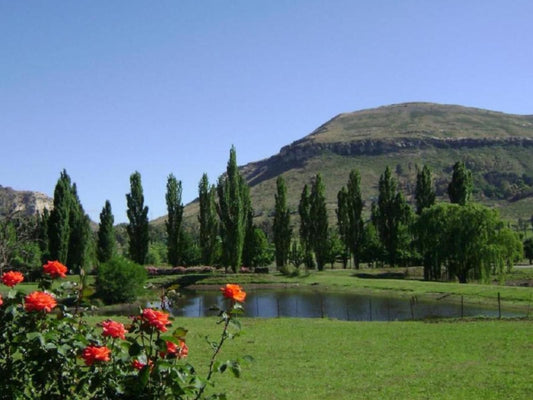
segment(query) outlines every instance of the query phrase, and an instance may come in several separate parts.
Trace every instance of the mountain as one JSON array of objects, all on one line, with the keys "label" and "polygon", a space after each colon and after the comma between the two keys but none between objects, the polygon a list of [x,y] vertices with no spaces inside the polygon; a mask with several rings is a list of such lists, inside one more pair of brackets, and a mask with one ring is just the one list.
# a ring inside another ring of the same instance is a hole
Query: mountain
[{"label": "mountain", "polygon": [[[282,174],[287,184],[289,204],[295,215],[303,185],[311,183],[314,176],[320,171],[325,182],[328,207],[332,221],[335,215],[337,193],[347,181],[350,170],[357,169],[361,175],[362,194],[365,200],[365,211],[369,213],[372,200],[376,198],[379,178],[387,166],[391,167],[405,196],[413,203],[417,167],[427,164],[432,169],[439,201],[447,201],[447,186],[451,178],[452,165],[457,161],[464,161],[473,174],[475,187],[474,199],[487,205],[497,207],[506,218],[530,218],[533,213],[533,115],[515,115],[463,106],[413,102],[339,114],[306,136],[282,148],[277,155],[239,167],[251,188],[252,202],[258,222],[272,215],[274,206],[275,180]],[[199,208],[195,202],[186,207],[184,216],[191,222]]]},{"label": "mountain", "polygon": [[53,207],[53,199],[42,193],[30,191],[19,191],[15,190],[10,187],[4,187],[0,185],[0,215],[6,215],[12,212],[16,212],[26,216],[34,215],[42,213],[45,207],[50,211]]}]

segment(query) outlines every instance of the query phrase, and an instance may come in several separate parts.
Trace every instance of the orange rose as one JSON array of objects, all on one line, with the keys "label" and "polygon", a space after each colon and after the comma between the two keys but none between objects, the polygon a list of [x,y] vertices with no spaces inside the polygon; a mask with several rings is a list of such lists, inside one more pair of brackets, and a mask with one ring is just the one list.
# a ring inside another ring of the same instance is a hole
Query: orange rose
[{"label": "orange rose", "polygon": [[[134,369],[141,370],[146,366],[146,364],[137,359],[136,359],[132,362],[132,366]],[[153,364],[152,360],[149,360],[148,364],[149,364],[152,368]]]},{"label": "orange rose", "polygon": [[113,338],[120,338],[124,340],[126,331],[124,325],[121,323],[115,321],[109,320],[102,322],[103,332],[103,336],[109,336]]},{"label": "orange rose", "polygon": [[27,312],[36,311],[41,311],[50,312],[57,304],[57,303],[53,296],[47,293],[43,292],[36,291],[29,294],[25,297],[25,308]]},{"label": "orange rose", "polygon": [[111,350],[104,346],[89,346],[85,348],[82,354],[82,358],[84,359],[86,365],[91,366],[94,362],[99,361],[105,362],[110,361],[110,354]]},{"label": "orange rose", "polygon": [[44,264],[43,267],[44,272],[48,274],[53,278],[59,277],[64,278],[66,277],[67,267],[58,261],[48,261],[47,264]]},{"label": "orange rose", "polygon": [[176,357],[179,359],[186,357],[188,354],[188,347],[183,340],[179,340],[179,346],[175,343],[170,341],[166,341],[166,352],[162,352],[160,353],[161,357],[165,357],[167,355],[171,356]]},{"label": "orange rose", "polygon": [[166,326],[171,324],[168,319],[170,314],[164,312],[151,309],[147,308],[142,311],[141,319],[149,325],[157,329],[162,332],[166,332],[167,330]]},{"label": "orange rose", "polygon": [[0,307],[3,303],[3,300],[1,294],[0,297]]},{"label": "orange rose", "polygon": [[225,286],[220,289],[223,293],[224,297],[228,298],[236,302],[244,302],[244,301],[246,297],[246,292],[243,291],[241,286],[236,284],[226,284]]},{"label": "orange rose", "polygon": [[3,273],[1,277],[2,282],[7,286],[12,287],[21,282],[25,279],[24,278],[23,274],[17,271],[9,271],[4,273]]}]

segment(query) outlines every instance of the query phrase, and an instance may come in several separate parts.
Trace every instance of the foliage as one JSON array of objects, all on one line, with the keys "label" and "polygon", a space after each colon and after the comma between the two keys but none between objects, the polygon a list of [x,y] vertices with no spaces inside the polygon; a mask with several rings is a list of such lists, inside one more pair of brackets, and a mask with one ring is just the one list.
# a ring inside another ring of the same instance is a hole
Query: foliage
[{"label": "foliage", "polygon": [[237,272],[241,265],[247,215],[245,201],[243,197],[243,186],[245,183],[237,168],[236,153],[235,147],[232,146],[225,176],[221,176],[218,181],[217,189],[218,197],[217,211],[220,219],[220,225],[222,241],[222,261],[224,266],[232,268],[233,272]]},{"label": "foliage", "polygon": [[299,232],[301,248],[304,255],[304,262],[307,269],[314,269],[312,234],[312,225],[311,200],[308,185],[306,184],[303,189],[301,195],[298,210],[300,218],[300,223]]},{"label": "foliage", "polygon": [[360,176],[358,171],[352,170],[350,173],[347,185],[346,203],[347,211],[348,223],[346,235],[344,241],[353,256],[354,266],[358,270],[361,256],[364,226],[362,218],[363,203],[360,186]]},{"label": "foliage", "polygon": [[97,258],[100,263],[104,263],[111,259],[115,252],[116,244],[114,229],[114,216],[113,216],[110,202],[106,200],[105,204],[100,214],[100,220],[97,238]]},{"label": "foliage", "polygon": [[183,228],[180,237],[180,249],[179,251],[183,265],[188,266],[198,265],[201,264],[201,249],[200,245],[194,236],[185,230]]},{"label": "foliage", "polygon": [[287,189],[283,177],[279,176],[276,181],[276,185],[277,191],[275,195],[275,207],[273,225],[273,238],[275,249],[275,258],[277,267],[281,267],[286,265],[288,261],[292,233],[292,229],[290,225],[290,211],[287,205]]},{"label": "foliage", "polygon": [[0,273],[7,267],[12,266],[21,269],[30,270],[39,265],[41,252],[38,245],[39,225],[37,219],[32,217],[24,217],[13,211],[4,216],[0,217]]},{"label": "foliage", "polygon": [[465,205],[470,199],[472,194],[473,186],[472,175],[471,171],[467,169],[464,162],[456,162],[453,167],[452,179],[448,187],[448,193],[451,203],[453,203],[461,205]]},{"label": "foliage", "polygon": [[311,236],[311,245],[315,254],[318,269],[323,270],[328,258],[329,249],[328,242],[328,219],[325,196],[325,188],[320,173],[315,176],[311,190],[310,199]]},{"label": "foliage", "polygon": [[524,257],[528,259],[529,260],[529,264],[532,264],[533,260],[533,238],[527,238],[523,243]]},{"label": "foliage", "polygon": [[424,165],[421,171],[417,171],[415,192],[416,208],[416,212],[419,216],[423,210],[423,209],[431,207],[435,203],[435,199],[436,195],[433,186],[430,168],[426,165]]},{"label": "foliage", "polygon": [[[237,285],[223,288],[228,302],[228,307],[219,311],[219,323],[223,328],[219,340],[209,340],[212,349],[205,378],[201,377],[191,363],[186,361],[189,351],[186,341],[187,330],[182,327],[172,327],[172,320],[167,312],[145,308],[131,319],[131,324],[125,326],[118,321],[108,320],[100,321],[98,329],[87,323],[83,315],[67,308],[61,300],[60,296],[79,298],[83,288],[67,281],[56,287],[55,297],[43,290],[52,288],[52,280],[47,276],[40,284],[40,290],[26,296],[13,288],[0,303],[0,398],[5,399],[114,399],[199,399],[208,394],[213,374],[229,370],[236,376],[240,376],[240,363],[235,360],[221,362],[216,359],[225,341],[238,335],[241,326],[235,317],[241,312],[246,293]],[[225,399],[225,394],[210,394],[211,399]]]},{"label": "foliage", "polygon": [[288,261],[297,269],[305,262],[305,255],[303,251],[302,247],[299,241],[293,239],[290,249]]},{"label": "foliage", "polygon": [[175,266],[179,265],[181,260],[180,247],[180,237],[183,213],[182,194],[182,186],[181,181],[178,181],[173,174],[170,174],[167,181],[167,191],[166,195],[167,211],[168,211],[166,224],[167,236],[167,247],[168,261],[170,265]]},{"label": "foliage", "polygon": [[76,185],[74,182],[71,188],[71,197],[69,223],[69,232],[68,253],[67,262],[73,271],[78,272],[80,269],[89,265],[89,250],[92,240],[92,233],[90,229],[89,218],[87,214],[85,213],[78,196]]},{"label": "foliage", "polygon": [[444,266],[449,279],[455,277],[462,283],[472,279],[484,281],[488,280],[491,273],[502,275],[511,267],[513,262],[522,258],[522,252],[521,243],[517,234],[504,227],[496,211],[474,203],[461,206],[457,204],[441,203],[423,211],[415,227],[417,233],[419,248],[424,258],[425,278],[433,280],[441,278]]},{"label": "foliage", "polygon": [[100,265],[97,270],[96,283],[96,295],[108,304],[131,302],[140,294],[146,281],[147,275],[145,270],[142,266],[122,257],[115,256],[107,262]]},{"label": "foliage", "polygon": [[213,265],[216,261],[218,237],[218,224],[215,198],[216,192],[214,185],[210,186],[207,175],[204,173],[199,184],[199,212],[198,216],[199,228],[199,241],[201,249],[201,262],[205,265]]},{"label": "foliage", "polygon": [[144,205],[144,198],[140,172],[135,171],[130,177],[130,193],[126,195],[127,203],[127,214],[129,221],[127,229],[129,240],[129,257],[135,262],[141,265],[145,263],[145,259],[148,252],[149,240],[148,207]]}]

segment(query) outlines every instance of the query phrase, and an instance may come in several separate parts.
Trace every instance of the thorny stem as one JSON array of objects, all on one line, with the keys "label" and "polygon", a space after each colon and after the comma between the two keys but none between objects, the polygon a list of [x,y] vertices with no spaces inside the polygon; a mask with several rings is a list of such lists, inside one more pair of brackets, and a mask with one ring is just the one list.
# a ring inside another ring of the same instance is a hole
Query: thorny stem
[{"label": "thorny stem", "polygon": [[[227,332],[230,320],[231,320],[231,311],[230,311],[225,321],[224,327],[221,336],[220,341],[217,346],[211,358],[209,366],[209,370],[206,378],[206,382],[209,381],[213,373],[213,369],[216,357],[220,350],[227,337]],[[197,395],[194,400],[199,400],[206,387],[206,383],[203,383]]]}]

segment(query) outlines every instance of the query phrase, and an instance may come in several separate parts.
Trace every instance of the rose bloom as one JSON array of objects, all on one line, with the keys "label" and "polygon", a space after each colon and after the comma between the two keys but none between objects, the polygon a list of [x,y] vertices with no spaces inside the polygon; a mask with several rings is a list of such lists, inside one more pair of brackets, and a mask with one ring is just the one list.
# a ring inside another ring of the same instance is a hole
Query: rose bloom
[{"label": "rose bloom", "polygon": [[110,361],[110,354],[111,350],[104,346],[89,346],[85,348],[82,354],[82,358],[84,359],[86,365],[90,366],[97,361],[101,361],[105,362]]},{"label": "rose bloom", "polygon": [[24,278],[23,274],[17,271],[9,271],[4,273],[3,273],[1,277],[2,282],[7,286],[12,287],[21,282],[25,279]]},{"label": "rose bloom", "polygon": [[121,323],[115,321],[109,320],[102,322],[103,332],[103,336],[109,336],[113,338],[120,338],[124,340],[126,331],[124,325]]},{"label": "rose bloom", "polygon": [[224,297],[225,297],[237,302],[244,302],[244,301],[246,297],[246,292],[243,291],[241,286],[236,284],[226,284],[225,286],[220,289],[223,293]]},{"label": "rose bloom", "polygon": [[166,325],[170,325],[172,323],[168,320],[169,314],[164,312],[155,310],[147,308],[142,311],[141,319],[145,322],[162,332],[166,332],[167,330]]},{"label": "rose bloom", "polygon": [[43,269],[45,273],[50,275],[53,278],[59,277],[64,278],[66,277],[67,267],[58,261],[57,260],[55,261],[49,261],[45,264],[43,265]]},{"label": "rose bloom", "polygon": [[36,311],[41,311],[50,312],[57,304],[57,303],[53,296],[47,293],[43,292],[36,291],[29,294],[25,297],[25,308],[27,312]]},{"label": "rose bloom", "polygon": [[1,294],[0,297],[0,307],[3,303],[3,300]]},{"label": "rose bloom", "polygon": [[188,347],[184,341],[183,340],[179,340],[179,346],[175,343],[170,341],[166,341],[166,352],[162,352],[160,353],[161,357],[165,357],[165,355],[176,357],[179,359],[186,357],[188,354]]},{"label": "rose bloom", "polygon": [[[136,359],[132,362],[132,366],[134,369],[141,370],[146,366],[146,364],[137,359]],[[153,364],[152,359],[151,361],[150,359],[148,363],[151,367]]]}]

